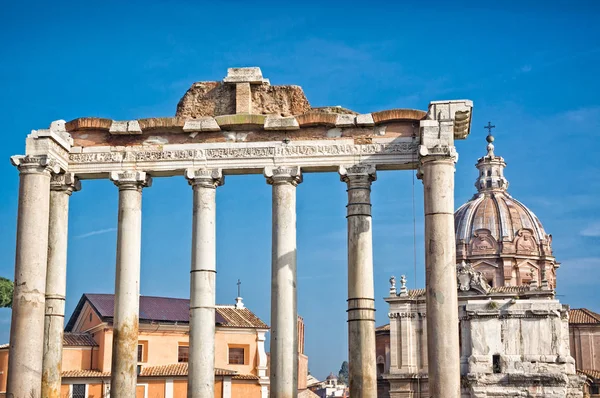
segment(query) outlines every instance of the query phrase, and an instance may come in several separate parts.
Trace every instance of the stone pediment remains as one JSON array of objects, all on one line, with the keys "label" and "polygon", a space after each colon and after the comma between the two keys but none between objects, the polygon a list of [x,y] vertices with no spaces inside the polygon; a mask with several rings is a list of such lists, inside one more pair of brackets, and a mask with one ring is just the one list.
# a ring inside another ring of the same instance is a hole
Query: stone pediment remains
[{"label": "stone pediment remains", "polygon": [[[214,81],[194,83],[181,99],[177,106],[176,116],[189,118],[208,117],[236,114],[237,97],[249,106],[245,113],[279,116],[283,117],[299,115],[310,111],[311,107],[301,87],[294,85],[271,86],[268,80],[263,78],[259,68],[230,68],[228,77],[221,82]],[[248,69],[250,73],[241,74],[240,70]],[[247,98],[239,98],[240,94]]]},{"label": "stone pediment remains", "polygon": [[463,292],[474,291],[483,294],[487,294],[491,288],[485,279],[482,273],[474,269],[472,265],[462,261],[457,267],[457,283],[459,292]]}]

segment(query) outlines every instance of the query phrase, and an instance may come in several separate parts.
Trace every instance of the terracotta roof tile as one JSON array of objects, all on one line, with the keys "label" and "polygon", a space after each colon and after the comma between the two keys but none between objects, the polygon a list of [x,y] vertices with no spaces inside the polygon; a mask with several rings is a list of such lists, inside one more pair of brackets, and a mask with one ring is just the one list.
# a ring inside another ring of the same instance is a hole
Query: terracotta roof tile
[{"label": "terracotta roof tile", "polygon": [[376,328],[375,331],[378,332],[386,331],[390,331],[390,323],[383,325]]},{"label": "terracotta roof tile", "polygon": [[[63,347],[73,347],[77,346],[84,347],[97,347],[98,344],[89,333],[75,333],[65,332],[63,336]],[[0,345],[0,349],[5,349],[9,348],[9,343]]]},{"label": "terracotta roof tile", "polygon": [[97,343],[90,334],[86,333],[70,333],[68,332],[63,334],[63,346],[89,346],[94,347],[99,345]]},{"label": "terracotta roof tile", "polygon": [[103,378],[110,377],[110,372],[101,372],[97,370],[72,370],[68,371],[62,371],[62,378],[90,378],[99,377]]},{"label": "terracotta roof tile", "polygon": [[300,391],[298,394],[298,398],[317,398],[320,396],[308,389],[307,389]]},{"label": "terracotta roof tile", "polygon": [[259,380],[259,377],[255,375],[247,374],[237,374],[233,376],[232,379],[237,380]]},{"label": "terracotta roof tile", "polygon": [[579,309],[571,309],[569,312],[569,324],[600,324],[600,315],[590,310],[585,308]]},{"label": "terracotta roof tile", "polygon": [[217,313],[220,314],[225,321],[222,326],[236,327],[251,328],[262,328],[266,329],[269,327],[253,313],[246,308],[241,309],[237,309],[233,306],[216,306]]},{"label": "terracotta roof tile", "polygon": [[502,286],[492,287],[489,291],[489,293],[521,293],[530,291],[530,287],[523,285],[519,286]]},{"label": "terracotta roof tile", "polygon": [[[188,376],[188,363],[178,363],[176,364],[172,364],[159,366],[143,367],[140,376],[143,377],[154,377],[177,376]],[[258,380],[259,378],[254,375],[239,374],[235,371],[231,370],[216,368],[215,371],[215,376],[232,376],[233,379],[244,380]]]},{"label": "terracotta roof tile", "polygon": [[579,370],[578,368],[577,372],[578,374],[582,374],[587,376],[593,379],[600,379],[600,370]]},{"label": "terracotta roof tile", "polygon": [[[189,299],[170,298],[162,297],[140,296],[139,311],[139,318],[140,322],[159,322],[189,324]],[[247,308],[237,309],[233,306],[216,306],[215,324],[230,327],[259,328],[268,328],[268,326]],[[106,322],[111,322],[114,317],[114,294],[84,294],[80,300],[65,329],[67,331],[72,330],[85,302],[88,301],[102,319]]]}]

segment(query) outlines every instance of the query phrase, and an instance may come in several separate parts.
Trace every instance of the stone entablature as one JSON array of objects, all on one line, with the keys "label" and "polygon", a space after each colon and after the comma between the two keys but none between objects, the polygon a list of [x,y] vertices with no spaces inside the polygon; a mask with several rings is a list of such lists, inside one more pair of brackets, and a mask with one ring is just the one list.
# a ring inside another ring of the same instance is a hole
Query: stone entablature
[{"label": "stone entablature", "polygon": [[[469,134],[472,104],[469,100],[431,102],[428,110],[394,109],[360,115],[340,107],[311,108],[299,86],[270,86],[258,68],[232,68],[223,82],[195,83],[180,102],[176,116],[123,121],[89,117],[75,119],[69,122],[55,121],[49,130],[34,130],[28,137],[26,155],[48,154],[55,158],[62,170],[68,170],[81,179],[107,178],[111,171],[126,169],[142,170],[153,176],[182,175],[186,169],[198,167],[221,168],[227,174],[262,173],[265,166],[301,166],[304,172],[321,171],[336,171],[340,165],[363,163],[375,165],[379,169],[416,169],[420,158],[428,154],[455,156],[453,140],[465,138]],[[238,112],[236,103],[243,100],[236,93],[246,78],[253,95],[247,112]]]}]

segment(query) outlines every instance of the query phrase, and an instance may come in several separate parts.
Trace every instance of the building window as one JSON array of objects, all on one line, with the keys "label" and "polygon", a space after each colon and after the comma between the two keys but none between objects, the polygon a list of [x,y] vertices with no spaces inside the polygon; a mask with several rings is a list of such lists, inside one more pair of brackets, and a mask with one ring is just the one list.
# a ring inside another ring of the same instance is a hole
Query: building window
[{"label": "building window", "polygon": [[499,354],[495,354],[492,359],[493,361],[492,365],[493,367],[493,373],[501,373],[500,359],[500,355]]},{"label": "building window", "polygon": [[90,311],[89,318],[89,322],[92,322],[92,314]]},{"label": "building window", "polygon": [[139,362],[143,362],[144,356],[144,348],[143,344],[138,344],[137,355],[137,361]]},{"label": "building window", "polygon": [[600,387],[598,386],[594,386],[593,384],[590,388],[590,393],[593,394],[600,394]]},{"label": "building window", "polygon": [[384,371],[384,364],[380,363],[378,363],[377,366],[377,377],[381,377],[383,375]]},{"label": "building window", "polygon": [[72,387],[72,398],[86,398],[85,395],[86,385],[84,384],[73,384]]},{"label": "building window", "polygon": [[244,348],[234,348],[230,347],[229,350],[229,364],[233,364],[242,365],[244,364]]},{"label": "building window", "polygon": [[189,346],[185,346],[181,345],[178,348],[178,362],[181,363],[187,363],[189,360]]}]

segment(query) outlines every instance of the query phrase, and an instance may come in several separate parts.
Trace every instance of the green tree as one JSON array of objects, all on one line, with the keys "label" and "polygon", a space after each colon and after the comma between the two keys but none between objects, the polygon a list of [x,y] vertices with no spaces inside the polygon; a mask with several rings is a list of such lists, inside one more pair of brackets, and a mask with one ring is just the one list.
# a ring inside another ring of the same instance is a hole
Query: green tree
[{"label": "green tree", "polygon": [[0,277],[0,308],[9,308],[12,306],[13,292],[13,282],[6,278]]},{"label": "green tree", "polygon": [[341,383],[348,384],[349,374],[349,366],[348,361],[343,361],[340,370],[338,374],[338,382]]}]

